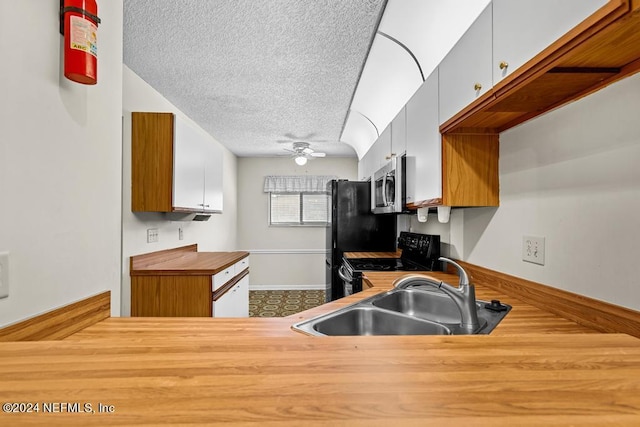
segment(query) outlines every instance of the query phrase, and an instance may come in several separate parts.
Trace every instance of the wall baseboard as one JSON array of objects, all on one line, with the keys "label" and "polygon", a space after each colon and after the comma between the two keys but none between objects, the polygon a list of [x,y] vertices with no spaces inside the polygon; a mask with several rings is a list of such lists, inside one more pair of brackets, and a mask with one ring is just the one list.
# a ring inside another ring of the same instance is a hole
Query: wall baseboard
[{"label": "wall baseboard", "polygon": [[598,331],[610,333],[625,333],[640,338],[640,312],[616,305],[556,288],[481,267],[461,261],[459,262],[471,277],[471,282],[497,290],[504,294],[512,296],[532,305]]},{"label": "wall baseboard", "polygon": [[85,328],[110,317],[110,302],[111,298],[110,291],[93,296],[45,313],[0,329],[0,342],[20,341],[61,340]]},{"label": "wall baseboard", "polygon": [[253,291],[260,290],[325,290],[326,286],[325,284],[317,285],[312,284],[302,285],[257,285],[253,284],[255,285],[250,285],[249,289]]}]

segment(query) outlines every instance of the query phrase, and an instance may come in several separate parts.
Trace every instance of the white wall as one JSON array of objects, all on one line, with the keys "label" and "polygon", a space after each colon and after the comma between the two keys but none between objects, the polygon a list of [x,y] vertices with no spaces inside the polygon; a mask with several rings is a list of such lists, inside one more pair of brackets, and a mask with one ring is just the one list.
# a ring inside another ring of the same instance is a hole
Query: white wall
[{"label": "white wall", "polygon": [[100,3],[99,12],[102,22],[98,31],[98,84],[94,86],[79,85],[64,78],[62,70],[63,52],[62,37],[59,33],[59,1],[23,0],[17,2],[0,1],[0,54],[2,58],[0,69],[0,209],[0,252],[10,252],[10,296],[0,300],[0,327],[7,325],[110,289],[114,316],[119,312],[120,290],[121,135],[122,43],[123,1],[115,0]]},{"label": "white wall", "polygon": [[[623,80],[588,97],[501,134],[500,164],[501,206],[497,208],[467,209],[452,221],[451,238],[461,258],[475,264],[640,311],[640,282],[637,265],[640,254],[640,130],[640,74]],[[522,235],[545,236],[546,242],[545,266],[522,262],[521,257]],[[459,229],[462,223],[463,234],[452,232]]]},{"label": "white wall", "polygon": [[[122,316],[130,316],[130,289],[129,260],[131,256],[198,243],[198,251],[229,251],[236,250],[237,210],[237,163],[235,155],[211,137],[211,143],[220,145],[224,156],[223,163],[223,214],[213,214],[207,222],[189,221],[167,221],[161,213],[131,213],[131,112],[136,111],[159,112],[172,112],[183,117],[195,128],[206,134],[200,127],[126,66],[123,66],[123,166],[122,211],[123,225]],[[159,232],[159,241],[155,243],[147,243],[147,228],[157,228]],[[184,230],[184,240],[179,240],[178,227]]]},{"label": "white wall", "polygon": [[324,267],[325,263],[326,227],[270,227],[268,223],[268,194],[263,192],[264,177],[268,175],[334,175],[342,179],[357,180],[357,158],[328,158],[311,160],[304,166],[297,166],[291,157],[283,158],[239,158],[238,163],[238,204],[243,207],[238,212],[238,244],[240,249],[251,251],[251,268],[250,283],[252,288],[260,287],[301,289],[306,288],[324,289],[325,275]]}]

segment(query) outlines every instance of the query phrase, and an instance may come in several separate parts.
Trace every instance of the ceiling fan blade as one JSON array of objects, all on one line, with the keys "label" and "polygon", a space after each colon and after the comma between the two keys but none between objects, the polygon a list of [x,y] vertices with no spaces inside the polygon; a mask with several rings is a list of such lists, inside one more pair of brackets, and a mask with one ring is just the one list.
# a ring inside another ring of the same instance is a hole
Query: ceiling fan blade
[{"label": "ceiling fan blade", "polygon": [[312,148],[306,147],[302,149],[302,152],[306,154],[310,154],[314,153],[314,150],[310,149]]},{"label": "ceiling fan blade", "polygon": [[313,157],[322,158],[326,156],[326,153],[322,152],[313,152],[309,154]]}]

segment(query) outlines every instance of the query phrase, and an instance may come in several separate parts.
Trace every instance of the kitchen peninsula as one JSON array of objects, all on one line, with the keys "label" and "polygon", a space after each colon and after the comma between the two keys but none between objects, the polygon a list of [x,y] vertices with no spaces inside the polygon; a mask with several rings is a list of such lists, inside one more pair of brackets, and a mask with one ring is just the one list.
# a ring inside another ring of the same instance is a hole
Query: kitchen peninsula
[{"label": "kitchen peninsula", "polygon": [[[3,402],[89,402],[96,413],[2,413],[0,422],[5,425],[54,424],[73,425],[135,424],[160,425],[166,424],[355,425],[566,425],[639,425],[640,411],[640,340],[625,334],[602,334],[480,285],[477,289],[478,299],[499,299],[514,306],[512,311],[490,335],[445,336],[310,337],[290,330],[292,323],[344,306],[387,289],[391,285],[389,272],[367,278],[374,288],[287,318],[258,319],[164,318],[108,318],[61,341],[13,342],[0,344],[0,396]],[[432,276],[455,284],[455,275],[433,272]],[[97,413],[98,403],[112,406],[112,413]]]}]

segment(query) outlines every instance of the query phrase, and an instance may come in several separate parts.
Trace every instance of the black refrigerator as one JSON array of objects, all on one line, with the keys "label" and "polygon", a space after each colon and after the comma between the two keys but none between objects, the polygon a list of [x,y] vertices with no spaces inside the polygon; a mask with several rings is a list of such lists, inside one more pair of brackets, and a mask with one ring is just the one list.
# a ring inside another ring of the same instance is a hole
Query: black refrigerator
[{"label": "black refrigerator", "polygon": [[330,220],[326,232],[326,247],[327,251],[326,266],[326,302],[332,301],[344,297],[344,283],[337,273],[342,263],[343,253],[353,251],[396,251],[396,216],[391,214],[372,214],[371,209],[371,190],[369,182],[365,182],[341,180],[332,180],[327,185],[327,190],[330,196],[329,201],[329,208]]}]

